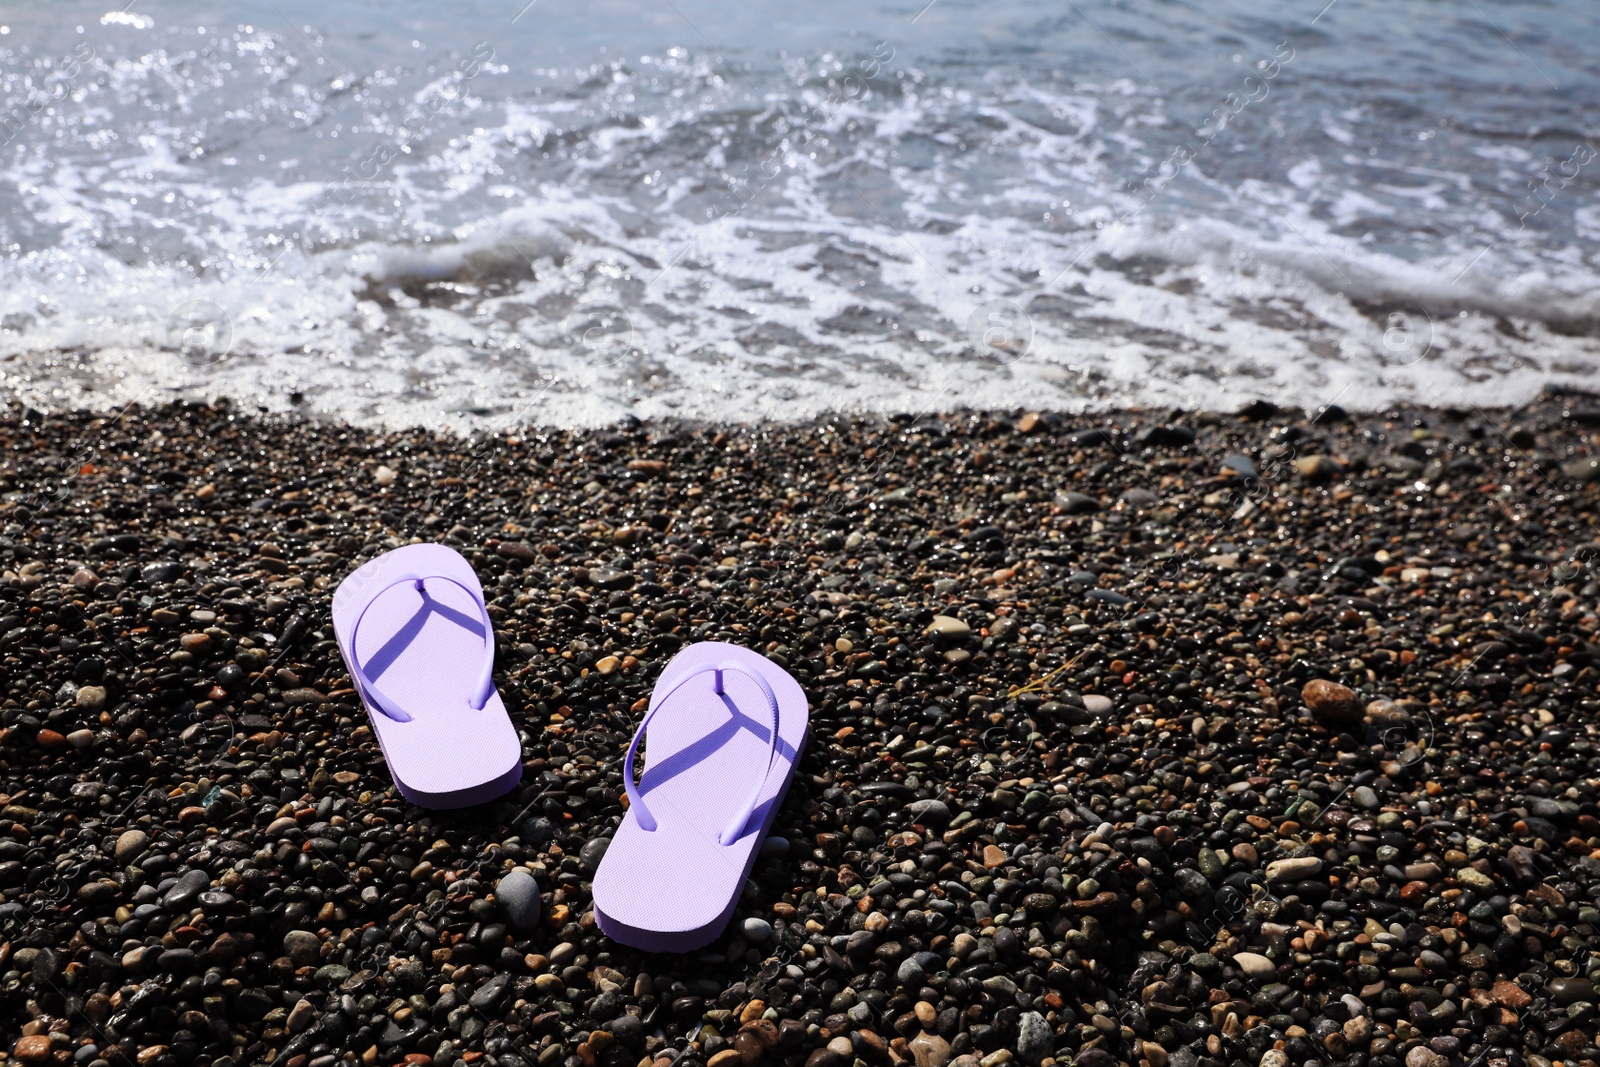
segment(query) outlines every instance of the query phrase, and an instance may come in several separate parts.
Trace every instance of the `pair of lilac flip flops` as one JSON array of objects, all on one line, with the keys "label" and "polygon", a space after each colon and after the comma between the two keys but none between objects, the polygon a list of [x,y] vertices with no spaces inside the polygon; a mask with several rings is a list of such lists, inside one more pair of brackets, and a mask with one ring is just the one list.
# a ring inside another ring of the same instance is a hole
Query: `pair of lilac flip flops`
[{"label": "pair of lilac flip flops", "polygon": [[[651,951],[689,951],[707,944],[726,926],[805,746],[809,705],[798,682],[769,659],[740,646],[706,641],[684,648],[664,669],[626,755],[624,778],[629,807],[592,881],[596,922],[603,933],[619,942]],[[494,640],[481,586],[466,559],[442,544],[415,544],[386,553],[350,574],[335,591],[333,614],[338,644],[401,795],[419,806],[446,810],[482,803],[509,792],[521,779],[521,744],[492,679]],[[642,741],[650,763],[636,785],[632,773]]]}]

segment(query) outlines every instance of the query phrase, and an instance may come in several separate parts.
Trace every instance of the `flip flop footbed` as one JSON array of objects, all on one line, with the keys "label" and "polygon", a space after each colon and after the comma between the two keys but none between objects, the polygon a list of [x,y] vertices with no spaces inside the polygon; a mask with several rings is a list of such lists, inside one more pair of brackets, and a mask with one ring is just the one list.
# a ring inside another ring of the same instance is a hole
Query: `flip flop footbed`
[{"label": "flip flop footbed", "polygon": [[[480,584],[467,561],[443,545],[412,545],[384,554],[349,575],[334,596],[334,620],[340,648],[400,792],[410,800],[427,807],[454,807],[483,802],[508,790],[521,778],[521,744],[498,692],[491,692],[482,708],[472,707],[473,690],[493,638],[484,629]],[[357,676],[358,663],[410,720],[397,721],[378,705]],[[410,583],[392,584],[397,577],[409,574],[426,576],[423,590]]]},{"label": "flip flop footbed", "polygon": [[[767,699],[753,679],[730,670],[723,673],[724,693],[716,695],[711,672],[690,679],[669,697],[648,725],[639,789],[658,825],[654,831],[644,829],[635,811],[630,810],[608,848],[593,885],[597,920],[609,937],[652,950],[686,951],[715,939],[731,915],[760,846],[775,817],[805,742],[809,712],[799,683],[768,659],[738,646],[709,642],[687,647],[664,669],[654,692],[667,693],[694,668],[736,661],[764,676],[778,701],[778,746],[768,771],[770,710]],[[763,789],[741,834],[725,845],[719,839],[765,773]]]}]

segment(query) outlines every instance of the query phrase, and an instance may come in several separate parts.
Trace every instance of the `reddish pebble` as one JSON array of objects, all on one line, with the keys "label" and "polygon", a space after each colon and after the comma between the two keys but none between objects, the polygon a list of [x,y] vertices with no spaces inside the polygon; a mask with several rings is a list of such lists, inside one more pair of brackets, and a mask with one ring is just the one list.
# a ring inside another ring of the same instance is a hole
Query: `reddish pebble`
[{"label": "reddish pebble", "polygon": [[50,1058],[52,1051],[51,1041],[47,1035],[31,1035],[22,1038],[18,1041],[14,1049],[14,1054],[18,1060],[31,1063],[44,1062]]}]

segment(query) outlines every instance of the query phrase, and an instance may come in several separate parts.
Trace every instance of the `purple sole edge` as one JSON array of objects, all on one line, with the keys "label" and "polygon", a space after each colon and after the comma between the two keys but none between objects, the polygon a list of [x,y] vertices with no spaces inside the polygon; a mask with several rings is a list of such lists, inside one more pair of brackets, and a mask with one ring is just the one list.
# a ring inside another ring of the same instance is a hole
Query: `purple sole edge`
[{"label": "purple sole edge", "polygon": [[522,778],[522,764],[519,759],[503,775],[472,788],[449,794],[434,794],[412,789],[395,779],[397,791],[410,803],[432,810],[452,810],[470,807],[488,802],[503,796],[517,786]]}]

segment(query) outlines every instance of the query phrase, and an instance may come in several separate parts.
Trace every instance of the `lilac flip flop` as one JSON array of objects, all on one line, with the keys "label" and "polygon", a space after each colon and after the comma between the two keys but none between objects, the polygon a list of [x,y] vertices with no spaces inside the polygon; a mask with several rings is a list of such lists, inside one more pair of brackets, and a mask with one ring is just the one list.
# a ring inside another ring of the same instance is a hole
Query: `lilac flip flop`
[{"label": "lilac flip flop", "polygon": [[[624,779],[630,806],[592,881],[595,918],[600,931],[615,941],[649,951],[686,953],[717,938],[733,913],[760,846],[772,824],[806,741],[808,702],[798,682],[769,659],[732,643],[702,642],[682,649],[664,669],[625,758]],[[647,740],[648,765],[638,785],[633,782],[633,765],[642,739]]]},{"label": "lilac flip flop", "polygon": [[333,620],[339,647],[400,793],[413,804],[432,809],[459,808],[488,801],[507,792],[521,780],[521,743],[492,680],[494,638],[479,579],[462,555],[443,545],[427,543],[401,547],[371,560],[345,578],[333,597]]}]

